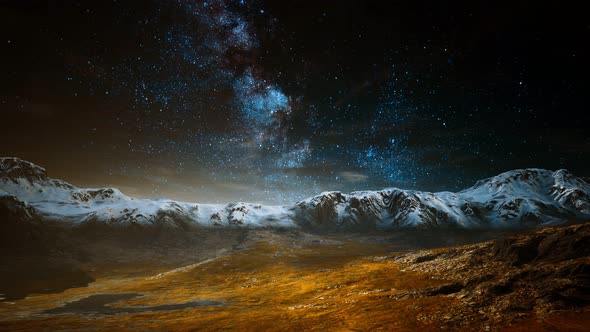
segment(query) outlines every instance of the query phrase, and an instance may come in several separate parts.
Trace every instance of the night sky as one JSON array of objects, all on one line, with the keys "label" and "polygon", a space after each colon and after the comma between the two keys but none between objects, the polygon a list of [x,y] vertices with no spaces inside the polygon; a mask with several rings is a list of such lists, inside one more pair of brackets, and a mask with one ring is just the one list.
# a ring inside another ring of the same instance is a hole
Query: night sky
[{"label": "night sky", "polygon": [[244,201],[286,204],[328,190],[352,191],[390,187],[436,191],[463,189],[478,180],[513,168],[536,167],[552,169],[565,168],[580,176],[590,176],[590,147],[588,93],[590,22],[585,11],[567,2],[512,1],[501,6],[497,1],[186,1],[63,1],[3,1],[0,5],[1,32],[0,155],[21,157],[46,167],[52,177],[62,178],[80,186],[116,186],[129,195],[206,202]]}]

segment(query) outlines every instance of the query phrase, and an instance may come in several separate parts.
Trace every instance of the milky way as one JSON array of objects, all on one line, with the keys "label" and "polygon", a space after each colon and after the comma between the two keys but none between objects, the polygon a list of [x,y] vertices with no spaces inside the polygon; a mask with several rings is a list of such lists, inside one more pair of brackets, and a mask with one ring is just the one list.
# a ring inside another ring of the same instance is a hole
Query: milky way
[{"label": "milky way", "polygon": [[[115,66],[112,74],[121,85],[111,90],[110,94],[128,90],[133,92],[133,108],[137,116],[121,122],[123,126],[137,126],[137,130],[155,134],[155,140],[140,144],[130,141],[129,148],[149,154],[160,154],[171,149],[176,151],[180,165],[195,164],[209,168],[212,176],[237,181],[244,177],[253,178],[260,190],[243,199],[286,201],[300,199],[327,189],[326,181],[354,185],[375,181],[385,184],[411,184],[421,169],[417,166],[415,153],[406,146],[403,135],[392,133],[383,141],[373,141],[370,137],[382,137],[381,131],[387,131],[409,119],[408,110],[402,110],[402,93],[395,93],[394,86],[383,92],[382,101],[367,128],[358,128],[350,138],[334,143],[321,141],[330,129],[337,134],[346,128],[343,124],[327,129],[321,122],[331,121],[313,119],[314,104],[295,102],[304,96],[289,96],[273,79],[274,73],[266,73],[256,57],[258,41],[248,21],[251,17],[266,15],[258,3],[214,1],[202,2],[179,1],[159,4],[163,8],[177,11],[180,19],[153,35],[152,48],[146,51],[150,56],[132,58]],[[211,130],[203,116],[205,107],[220,115],[222,131]],[[303,124],[292,124],[292,118],[299,115],[309,119]],[[175,139],[162,140],[161,132],[175,133]],[[161,24],[156,16],[146,20],[147,24]],[[197,122],[194,132],[189,128]],[[341,185],[332,188],[340,189]]]},{"label": "milky way", "polygon": [[[471,185],[473,181],[508,169],[530,167],[567,168],[580,175],[588,166],[588,154],[586,78],[582,73],[587,51],[579,41],[587,39],[588,29],[559,9],[540,7],[531,15],[524,6],[503,7],[465,1],[443,7],[437,2],[423,6],[413,2],[347,1],[342,2],[237,0],[225,1],[153,0],[149,1],[66,1],[50,6],[41,2],[3,4],[4,21],[8,23],[3,65],[6,75],[0,100],[3,114],[8,115],[0,144],[5,154],[15,155],[75,176],[84,185],[113,185],[129,190],[129,194],[217,202],[239,200],[270,203],[288,203],[328,190],[350,191],[391,187],[430,190],[457,190]],[[548,24],[563,16],[562,24]]]}]

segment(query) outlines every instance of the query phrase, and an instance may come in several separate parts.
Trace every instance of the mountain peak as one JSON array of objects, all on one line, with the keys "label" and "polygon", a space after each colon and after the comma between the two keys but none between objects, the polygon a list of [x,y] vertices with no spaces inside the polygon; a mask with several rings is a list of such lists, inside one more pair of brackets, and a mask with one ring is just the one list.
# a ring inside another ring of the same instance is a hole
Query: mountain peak
[{"label": "mountain peak", "polygon": [[15,157],[0,157],[0,178],[7,179],[14,181],[19,178],[23,178],[29,180],[30,182],[39,180],[42,181],[48,179],[46,170],[43,168],[28,161],[23,160]]}]

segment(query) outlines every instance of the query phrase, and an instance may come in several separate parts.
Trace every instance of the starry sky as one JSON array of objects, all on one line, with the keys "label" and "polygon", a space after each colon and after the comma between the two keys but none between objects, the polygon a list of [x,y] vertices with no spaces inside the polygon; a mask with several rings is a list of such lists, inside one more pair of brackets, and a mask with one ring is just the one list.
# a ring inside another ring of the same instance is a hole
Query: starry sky
[{"label": "starry sky", "polygon": [[566,168],[579,176],[590,176],[590,146],[588,98],[588,51],[590,23],[582,10],[571,4],[513,0],[506,6],[495,1],[358,1],[223,0],[65,1],[3,1],[0,5],[2,51],[0,55],[0,154],[24,158],[46,167],[52,177],[63,178],[79,186],[116,186],[129,195],[206,202],[244,201],[285,204],[328,190],[348,191],[396,187],[434,191],[464,189],[478,180],[510,169],[527,167]]}]

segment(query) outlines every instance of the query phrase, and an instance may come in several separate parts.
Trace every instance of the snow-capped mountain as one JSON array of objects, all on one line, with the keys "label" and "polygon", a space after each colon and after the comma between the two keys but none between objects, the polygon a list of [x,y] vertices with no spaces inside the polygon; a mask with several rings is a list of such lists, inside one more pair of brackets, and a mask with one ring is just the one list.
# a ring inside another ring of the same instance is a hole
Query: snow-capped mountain
[{"label": "snow-capped mountain", "polygon": [[557,223],[566,219],[590,219],[590,185],[583,180],[574,176],[566,170],[551,171],[540,169],[521,169],[503,173],[494,177],[479,181],[473,186],[457,193],[447,192],[434,193],[392,188],[376,191],[354,192],[348,195],[337,192],[329,192],[307,199],[297,204],[301,211],[299,223],[315,224],[321,226],[357,227],[363,225],[373,228],[410,227],[440,227],[451,226],[474,227],[493,227],[546,224]]},{"label": "snow-capped mountain", "polygon": [[201,226],[264,227],[302,227],[314,229],[386,229],[410,227],[436,228],[443,227],[497,227],[552,224],[568,219],[590,219],[590,186],[585,180],[576,177],[565,170],[552,171],[540,169],[526,169],[509,171],[488,179],[478,181],[474,186],[456,193],[448,192],[434,193],[390,188],[379,191],[365,191],[346,194],[338,192],[326,192],[289,206],[268,206],[248,203],[218,204],[200,204],[165,200],[137,199],[128,197],[115,188],[81,189],[63,181],[49,178],[44,168],[16,158],[0,158],[0,196],[3,205],[11,204],[12,209],[23,209],[45,221],[64,221],[76,224],[92,222],[117,225],[137,224],[142,225],[168,225],[174,227]]},{"label": "snow-capped mountain", "polygon": [[61,180],[52,179],[47,176],[46,170],[32,163],[15,158],[0,158],[0,196],[11,196],[34,209],[42,220],[66,221],[75,223],[96,222],[114,224],[166,224],[172,226],[201,225],[290,226],[292,222],[287,208],[245,203],[238,203],[225,205],[215,204],[199,204],[167,200],[139,199],[128,197],[115,188],[81,189]]}]

